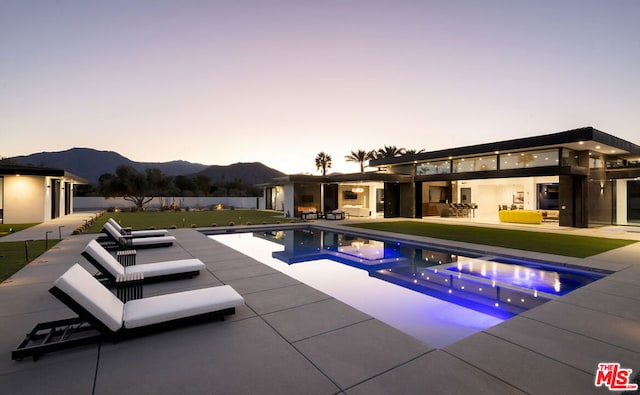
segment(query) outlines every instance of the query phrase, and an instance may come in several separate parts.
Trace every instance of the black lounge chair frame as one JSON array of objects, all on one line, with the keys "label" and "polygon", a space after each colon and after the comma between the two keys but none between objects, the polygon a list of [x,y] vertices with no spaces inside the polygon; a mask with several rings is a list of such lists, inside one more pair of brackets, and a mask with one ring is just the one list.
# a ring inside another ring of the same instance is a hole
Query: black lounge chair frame
[{"label": "black lounge chair frame", "polygon": [[43,354],[73,347],[85,345],[97,342],[104,336],[84,320],[79,317],[71,318],[37,324],[26,336],[25,338],[16,349],[12,351],[12,360],[22,360],[23,358],[31,356],[35,361]]},{"label": "black lounge chair frame", "polygon": [[225,316],[235,314],[235,307],[163,322],[138,328],[128,329],[123,327],[114,332],[98,319],[55,285],[49,291],[78,315],[78,317],[37,324],[32,331],[27,334],[25,338],[16,349],[12,351],[12,360],[21,360],[27,357],[33,357],[35,361],[43,354],[106,340],[110,340],[115,343],[122,340],[151,333],[214,320],[224,320]]}]

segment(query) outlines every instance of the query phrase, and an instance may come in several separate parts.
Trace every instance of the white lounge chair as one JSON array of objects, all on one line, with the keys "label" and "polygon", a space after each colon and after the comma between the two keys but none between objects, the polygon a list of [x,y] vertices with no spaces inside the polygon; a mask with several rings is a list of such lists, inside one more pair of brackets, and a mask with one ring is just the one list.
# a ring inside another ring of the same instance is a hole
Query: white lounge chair
[{"label": "white lounge chair", "polygon": [[[54,282],[54,286],[49,291],[76,313],[79,317],[70,319],[38,324],[12,354],[13,360],[31,356],[36,358],[45,353],[97,341],[105,337],[117,340],[150,332],[204,320],[219,319],[235,313],[235,308],[244,304],[244,299],[231,286],[225,285],[181,292],[122,302],[79,264],[75,264]],[[86,332],[90,334],[83,335],[79,332]]]},{"label": "white lounge chair", "polygon": [[105,233],[122,248],[147,248],[171,246],[176,240],[174,236],[166,236],[148,237],[138,238],[122,234],[108,222],[106,222],[103,227]]},{"label": "white lounge chair", "polygon": [[204,263],[198,259],[185,259],[133,265],[126,267],[119,263],[117,259],[101,246],[96,240],[92,240],[87,245],[81,254],[105,276],[111,281],[115,281],[118,276],[123,276],[138,273],[142,273],[144,277],[145,281],[157,281],[187,277],[191,277],[199,274],[200,270],[205,268]]},{"label": "white lounge chair", "polygon": [[106,223],[110,223],[121,235],[126,236],[131,236],[135,238],[155,237],[164,236],[168,236],[168,230],[164,229],[152,230],[132,230],[129,228],[125,228],[121,227],[119,223],[115,220],[113,218],[109,218]]}]

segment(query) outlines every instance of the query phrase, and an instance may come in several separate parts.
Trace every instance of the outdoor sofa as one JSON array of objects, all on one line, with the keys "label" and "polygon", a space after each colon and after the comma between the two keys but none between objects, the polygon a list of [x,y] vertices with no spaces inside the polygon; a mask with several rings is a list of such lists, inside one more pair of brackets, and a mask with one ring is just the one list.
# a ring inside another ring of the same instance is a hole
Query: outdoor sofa
[{"label": "outdoor sofa", "polygon": [[55,281],[53,286],[49,291],[79,316],[74,318],[38,324],[12,353],[13,360],[31,356],[36,358],[45,353],[91,343],[106,338],[115,341],[160,330],[168,329],[206,320],[221,319],[235,313],[235,308],[244,305],[244,299],[229,285],[217,286],[162,295],[124,302],[120,300],[88,272],[78,264],[74,265]]},{"label": "outdoor sofa", "polygon": [[205,268],[204,263],[197,258],[156,262],[129,266],[124,266],[109,252],[100,245],[96,240],[91,240],[83,250],[82,255],[91,263],[110,281],[114,281],[119,277],[140,273],[143,274],[145,282],[168,280],[180,278],[192,277],[199,274],[200,270]]},{"label": "outdoor sofa", "polygon": [[341,220],[345,219],[345,212],[341,210],[333,210],[329,212],[327,212],[325,218],[328,220]]},{"label": "outdoor sofa", "polygon": [[515,223],[538,224],[542,223],[543,217],[541,213],[537,211],[533,210],[500,210],[498,214],[501,222]]}]

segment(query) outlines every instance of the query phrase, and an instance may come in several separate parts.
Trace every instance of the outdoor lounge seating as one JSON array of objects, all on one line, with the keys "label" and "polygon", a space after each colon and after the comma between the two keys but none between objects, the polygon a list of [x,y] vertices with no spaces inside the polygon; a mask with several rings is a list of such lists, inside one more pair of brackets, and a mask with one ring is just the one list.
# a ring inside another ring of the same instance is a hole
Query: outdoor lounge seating
[{"label": "outdoor lounge seating", "polygon": [[20,359],[30,356],[36,358],[47,352],[59,350],[96,341],[102,338],[110,338],[114,341],[149,332],[183,325],[189,323],[213,319],[220,319],[235,313],[235,308],[244,304],[244,299],[231,286],[225,285],[187,291],[122,302],[79,264],[75,264],[54,282],[54,286],[49,291],[77,314],[77,318],[62,320],[39,324],[12,353],[12,359]]},{"label": "outdoor lounge seating", "polygon": [[328,220],[341,220],[345,219],[345,212],[341,210],[333,210],[333,211],[326,213],[325,218]]},{"label": "outdoor lounge seating", "polygon": [[81,254],[91,263],[110,281],[115,281],[118,276],[124,276],[136,273],[143,273],[145,282],[168,280],[179,278],[192,277],[199,274],[200,270],[205,268],[204,263],[198,259],[185,259],[134,265],[125,267],[96,241],[92,240],[87,245]]},{"label": "outdoor lounge seating", "polygon": [[318,214],[315,210],[313,211],[303,211],[301,214],[301,219],[304,220],[317,220],[318,218]]},{"label": "outdoor lounge seating", "polygon": [[175,236],[166,236],[146,237],[138,238],[127,235],[123,235],[112,225],[108,221],[103,225],[103,230],[109,238],[110,238],[122,248],[143,248],[164,247],[171,246],[175,240]]},{"label": "outdoor lounge seating", "polygon": [[121,235],[126,236],[131,236],[135,238],[155,237],[164,236],[168,236],[168,230],[164,229],[152,230],[131,230],[131,228],[125,228],[121,227],[119,223],[112,218],[107,219],[107,223],[111,224]]}]

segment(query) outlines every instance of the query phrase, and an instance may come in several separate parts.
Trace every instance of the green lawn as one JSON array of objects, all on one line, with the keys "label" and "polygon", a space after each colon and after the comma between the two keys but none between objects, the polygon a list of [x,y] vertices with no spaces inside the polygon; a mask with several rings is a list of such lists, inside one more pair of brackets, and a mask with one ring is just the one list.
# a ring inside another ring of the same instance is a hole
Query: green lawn
[{"label": "green lawn", "polygon": [[4,236],[11,233],[11,232],[15,232],[37,225],[37,223],[29,223],[27,224],[0,224],[0,237]]},{"label": "green lawn", "polygon": [[135,230],[154,228],[158,229],[181,228],[188,228],[193,226],[200,227],[219,226],[238,225],[289,222],[289,219],[282,218],[282,214],[270,211],[250,210],[213,210],[207,211],[173,212],[174,211],[161,212],[132,212],[106,213],[90,227],[89,232],[100,232],[104,223],[111,217],[117,221],[124,227],[130,227]]},{"label": "green lawn", "polygon": [[594,255],[631,244],[637,242],[634,240],[614,239],[553,233],[527,231],[458,225],[436,224],[432,223],[408,221],[399,221],[395,222],[378,222],[349,225],[354,227],[428,237],[486,245],[503,247],[582,258]]},{"label": "green lawn", "polygon": [[[10,242],[0,242],[0,282],[1,282],[8,278],[24,266],[38,257],[47,250],[45,240],[36,240],[34,241],[29,241],[26,250],[24,241]],[[48,247],[50,248],[59,242],[56,238],[55,240],[49,240]]]}]

